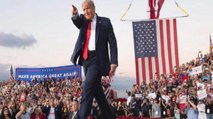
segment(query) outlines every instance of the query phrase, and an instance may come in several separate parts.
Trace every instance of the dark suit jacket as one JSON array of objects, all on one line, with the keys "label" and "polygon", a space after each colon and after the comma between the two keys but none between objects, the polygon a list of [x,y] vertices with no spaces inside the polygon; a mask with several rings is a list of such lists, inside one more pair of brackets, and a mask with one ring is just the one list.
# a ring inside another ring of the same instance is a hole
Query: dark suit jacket
[{"label": "dark suit jacket", "polygon": [[72,119],[73,114],[75,116],[76,118],[76,112],[75,115],[74,114],[74,112],[70,112],[68,115],[68,119]]},{"label": "dark suit jacket", "polygon": [[[117,42],[114,33],[112,25],[110,21],[110,19],[103,17],[99,17],[97,14],[96,29],[95,44],[97,57],[98,59],[98,63],[100,67],[101,73],[101,75],[105,76],[108,75],[110,68],[110,64],[117,64],[118,66],[118,59],[117,46]],[[83,15],[80,15],[72,17],[72,20],[75,26],[80,30],[78,38],[71,58],[71,62],[76,65],[77,64],[82,65],[83,57],[82,58],[82,53],[86,37],[86,33],[88,24],[88,22],[84,17]],[[110,49],[110,55],[109,57],[109,52],[108,48],[111,48]],[[78,58],[78,63],[77,61]]]}]

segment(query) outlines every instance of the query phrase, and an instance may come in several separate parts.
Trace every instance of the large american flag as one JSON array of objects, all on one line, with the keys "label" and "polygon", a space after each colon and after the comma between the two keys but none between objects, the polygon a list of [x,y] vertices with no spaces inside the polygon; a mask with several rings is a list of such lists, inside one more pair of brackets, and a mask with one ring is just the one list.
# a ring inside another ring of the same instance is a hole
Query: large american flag
[{"label": "large american flag", "polygon": [[139,84],[144,81],[147,85],[155,76],[162,74],[174,73],[173,72],[174,66],[179,66],[178,45],[177,32],[176,19],[154,19],[156,20],[152,20],[133,22],[133,30],[134,40],[135,54],[136,60],[135,58],[136,68],[136,83]]}]

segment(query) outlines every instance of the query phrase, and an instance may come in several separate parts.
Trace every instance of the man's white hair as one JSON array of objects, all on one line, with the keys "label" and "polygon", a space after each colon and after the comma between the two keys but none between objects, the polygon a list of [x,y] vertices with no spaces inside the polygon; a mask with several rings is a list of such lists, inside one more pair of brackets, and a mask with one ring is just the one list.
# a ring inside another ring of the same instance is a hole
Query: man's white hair
[{"label": "man's white hair", "polygon": [[85,4],[86,3],[94,7],[95,7],[94,1],[92,0],[83,0],[82,4]]}]

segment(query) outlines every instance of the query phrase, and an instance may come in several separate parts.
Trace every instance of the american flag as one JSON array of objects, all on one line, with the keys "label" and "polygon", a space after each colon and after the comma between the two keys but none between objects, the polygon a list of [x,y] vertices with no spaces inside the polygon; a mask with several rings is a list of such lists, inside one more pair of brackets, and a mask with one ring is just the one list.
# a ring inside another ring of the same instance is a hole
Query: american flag
[{"label": "american flag", "polygon": [[112,94],[111,96],[112,92],[111,85],[110,86],[111,81],[112,80],[108,77],[103,76],[102,79],[102,86],[105,96],[107,100],[111,100]]},{"label": "american flag", "polygon": [[152,19],[159,18],[160,14],[160,11],[163,4],[165,0],[148,0],[149,5],[150,9],[150,19]]},{"label": "american flag", "polygon": [[14,78],[13,69],[11,65],[10,70],[10,81],[14,80]]},{"label": "american flag", "polygon": [[209,35],[210,44],[209,51],[211,54],[213,47],[212,40],[211,39],[211,35]]},{"label": "american flag", "polygon": [[176,19],[154,19],[156,20],[152,20],[133,22],[133,30],[134,40],[135,54],[136,60],[135,58],[136,68],[136,83],[139,84],[142,82],[148,84],[154,77],[156,73],[158,75],[163,74],[173,73],[173,70],[174,66],[179,66],[178,45],[177,32]]}]

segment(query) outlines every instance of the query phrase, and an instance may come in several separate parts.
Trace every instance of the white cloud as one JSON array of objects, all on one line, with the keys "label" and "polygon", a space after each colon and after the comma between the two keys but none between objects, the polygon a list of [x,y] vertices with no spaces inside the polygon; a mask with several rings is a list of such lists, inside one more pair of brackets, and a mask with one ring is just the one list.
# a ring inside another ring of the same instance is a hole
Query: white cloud
[{"label": "white cloud", "polygon": [[37,43],[37,41],[32,35],[28,35],[16,36],[15,35],[6,33],[0,32],[0,46],[12,48],[25,48],[29,46],[31,46],[36,43]]}]

